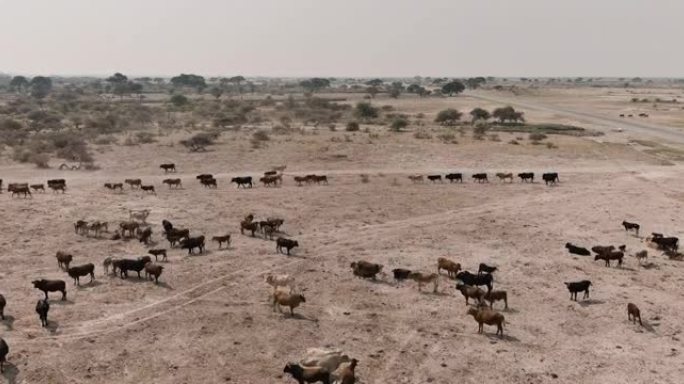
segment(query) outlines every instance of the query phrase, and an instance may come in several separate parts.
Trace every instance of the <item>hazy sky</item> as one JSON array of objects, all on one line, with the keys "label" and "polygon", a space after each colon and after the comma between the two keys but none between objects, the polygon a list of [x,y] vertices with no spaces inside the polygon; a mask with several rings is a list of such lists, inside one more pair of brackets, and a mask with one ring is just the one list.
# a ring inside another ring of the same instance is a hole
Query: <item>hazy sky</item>
[{"label": "hazy sky", "polygon": [[323,76],[471,76],[684,76],[684,0],[243,0],[0,0],[0,72],[31,74],[110,74],[117,71],[130,75],[174,75],[182,72],[206,75]]}]

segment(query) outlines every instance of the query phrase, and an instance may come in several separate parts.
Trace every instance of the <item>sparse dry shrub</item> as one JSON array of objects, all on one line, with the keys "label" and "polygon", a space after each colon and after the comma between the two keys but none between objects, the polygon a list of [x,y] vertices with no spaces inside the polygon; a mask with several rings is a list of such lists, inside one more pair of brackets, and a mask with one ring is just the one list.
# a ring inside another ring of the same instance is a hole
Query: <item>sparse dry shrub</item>
[{"label": "sparse dry shrub", "polygon": [[490,141],[495,142],[499,142],[501,141],[500,137],[496,134],[491,134],[487,137],[489,137]]},{"label": "sparse dry shrub", "polygon": [[443,133],[437,136],[438,139],[445,143],[447,143],[458,144],[458,140],[457,142],[456,137],[453,133],[450,132],[446,132],[448,133]]},{"label": "sparse dry shrub", "polygon": [[219,134],[215,132],[201,132],[203,133],[198,133],[188,139],[180,141],[180,144],[184,146],[193,152],[202,151],[206,150],[206,147],[214,144]]},{"label": "sparse dry shrub", "polygon": [[369,183],[370,181],[370,176],[367,174],[360,174],[360,178],[362,183]]},{"label": "sparse dry shrub", "polygon": [[358,122],[354,121],[349,121],[351,122],[348,122],[345,128],[346,131],[350,132],[354,132],[359,131],[360,127]]},{"label": "sparse dry shrub", "polygon": [[153,133],[144,131],[139,131],[141,132],[136,132],[135,136],[136,140],[139,144],[148,144],[156,142],[155,136]]},{"label": "sparse dry shrub", "polygon": [[558,147],[557,145],[552,142],[547,142],[546,145],[548,149],[557,149]]},{"label": "sparse dry shrub", "polygon": [[418,130],[420,131],[416,131],[413,136],[417,139],[423,139],[427,140],[432,139],[432,135],[428,133],[429,132],[422,130]]},{"label": "sparse dry shrub", "polygon": [[114,136],[110,135],[104,135],[97,137],[94,141],[95,144],[100,145],[107,145],[116,144],[118,143],[118,139]]},{"label": "sparse dry shrub", "polygon": [[31,157],[31,162],[33,162],[37,167],[42,169],[46,169],[50,168],[49,163],[49,155],[42,153],[38,153],[40,154],[33,154]]},{"label": "sparse dry shrub", "polygon": [[530,133],[529,136],[529,140],[534,141],[540,141],[546,139],[547,137],[545,134],[536,132],[534,133]]},{"label": "sparse dry shrub", "polygon": [[269,133],[264,130],[259,130],[255,132],[254,132],[252,136],[252,139],[258,141],[266,141],[270,140],[270,136],[267,134]]},{"label": "sparse dry shrub", "polygon": [[519,145],[520,143],[515,139],[513,139],[509,141],[509,144],[514,145]]}]

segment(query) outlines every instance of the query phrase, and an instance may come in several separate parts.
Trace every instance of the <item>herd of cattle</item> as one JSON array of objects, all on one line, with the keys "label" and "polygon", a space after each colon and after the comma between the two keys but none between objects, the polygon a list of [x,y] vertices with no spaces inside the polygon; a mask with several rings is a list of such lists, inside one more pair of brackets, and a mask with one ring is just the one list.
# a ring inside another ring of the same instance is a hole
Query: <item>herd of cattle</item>
[{"label": "herd of cattle", "polygon": [[[44,184],[40,183],[36,184],[22,183],[9,183],[7,186],[7,190],[11,195],[13,197],[18,195],[22,195],[26,198],[32,196],[31,189],[35,192],[45,192],[45,188]],[[48,188],[55,192],[60,192],[64,193],[66,190],[66,179],[51,179],[47,181]],[[4,180],[0,179],[0,193],[1,193],[3,181]]]},{"label": "herd of cattle", "polygon": [[[124,185],[128,185],[131,190],[139,190],[149,194],[156,195],[155,185],[149,184],[144,184],[141,178],[127,179],[122,182],[104,182],[104,188],[114,191],[124,192]],[[45,192],[44,184],[10,183],[7,189],[13,196],[22,195],[26,198],[32,196],[31,190]],[[463,173],[448,173],[442,179],[442,175],[432,174],[425,177],[421,175],[411,175],[407,177],[414,183],[422,183],[426,179],[432,182],[442,182],[444,178],[450,182],[463,182]],[[266,172],[257,180],[267,187],[275,187],[283,183],[283,172],[285,165]],[[292,176],[298,186],[316,184],[328,184],[328,177],[324,175],[309,174],[302,176]],[[211,174],[200,174],[195,177],[204,188],[218,188],[218,180]],[[231,178],[231,183],[235,183],[238,188],[252,188],[256,182],[252,176],[241,176]],[[66,189],[66,181],[62,179],[47,180],[48,188],[64,193]],[[170,189],[179,189],[184,187],[181,178],[167,178],[162,181]],[[558,173],[542,173],[542,179],[546,185],[553,185],[560,181]],[[523,172],[516,175],[523,182],[534,183],[535,174],[531,172]],[[489,183],[487,173],[474,173],[471,178],[477,183]],[[514,178],[514,173],[495,173],[498,180],[513,182]],[[159,166],[166,172],[176,172],[175,163],[166,163]],[[0,179],[0,192],[2,189],[2,179]]]},{"label": "herd of cattle", "polygon": [[[425,181],[425,178],[432,182],[443,182],[442,174],[432,174],[425,177],[422,175],[411,175],[407,177],[414,183],[421,183]],[[559,176],[557,172],[551,172],[547,173],[542,173],[542,179],[546,185],[553,185],[560,181]],[[451,183],[458,182],[463,183],[463,173],[448,173],[443,178]],[[534,183],[535,174],[532,172],[523,172],[516,175],[523,182]],[[474,182],[483,183],[487,183],[489,182],[487,173],[476,173],[471,176]],[[506,181],[513,182],[514,178],[514,173],[501,173],[496,173],[496,177],[502,182]]]},{"label": "herd of cattle", "polygon": [[[400,283],[406,280],[415,281],[420,292],[425,284],[433,284],[433,292],[437,292],[442,271],[446,271],[446,278],[456,281],[455,289],[464,297],[467,307],[473,299],[477,305],[470,306],[466,313],[478,323],[478,333],[483,333],[484,325],[496,326],[496,335],[503,337],[505,321],[503,313],[494,309],[494,303],[501,301],[507,311],[509,295],[506,290],[494,290],[494,273],[498,271],[497,267],[480,263],[476,272],[463,271],[461,264],[441,256],[437,261],[437,273],[421,272],[399,267],[392,269],[393,279]],[[315,358],[308,357],[297,363],[288,363],[282,372],[288,373],[301,384],[318,382],[352,384],[356,382],[355,368],[359,361],[336,352],[319,352]],[[102,264],[105,275],[114,274],[125,280],[130,272],[135,272],[141,280],[141,272],[145,271],[145,278],[158,283],[165,266],[157,263],[160,256],[163,262],[168,261],[166,248],[150,248],[147,255],[128,257],[107,257]],[[273,311],[288,306],[291,315],[306,299],[295,287],[293,276],[281,275],[267,275],[266,282],[273,287],[272,299]],[[152,241],[153,230],[146,222],[150,210],[129,211],[129,219],[118,224],[110,239],[136,239],[148,246]],[[163,235],[171,248],[188,249],[188,256],[205,251],[205,235],[191,236],[189,229],[175,227],[169,220],[162,220]],[[273,216],[259,221],[251,213],[239,222],[240,232],[272,240],[281,230],[284,220]],[[48,292],[60,292],[62,301],[67,298],[66,281],[38,279],[31,282],[45,296],[38,301],[35,309],[43,327],[47,327],[49,309]],[[87,262],[72,267],[73,257],[69,252],[57,251],[56,256],[58,268],[72,278],[75,286],[80,286],[80,278],[90,276],[90,283],[95,279],[95,264]],[[383,265],[359,259],[349,265],[354,276],[364,279],[375,279],[384,276]],[[678,238],[654,233],[646,240],[654,244],[671,258],[681,259],[684,255],[678,253]],[[621,266],[626,250],[625,246],[611,246],[592,246],[596,261],[603,260],[608,266],[613,259]],[[78,235],[100,237],[102,233],[109,233],[108,222],[79,220],[73,224]],[[564,283],[570,294],[571,300],[577,300],[578,293],[583,292],[585,299],[589,297],[590,279]],[[154,186],[142,184],[141,179],[127,179],[122,183],[106,183],[105,188],[123,190],[124,183],[132,188],[155,193]],[[299,244],[297,240],[281,237],[275,239],[276,252],[290,254]],[[8,192],[30,196],[30,190],[44,190],[41,185],[15,184],[8,185]],[[265,186],[281,184],[283,174],[281,169],[266,172],[260,180]],[[328,183],[328,178],[323,175],[294,176],[298,185]],[[196,177],[205,188],[217,188],[217,181],[211,174],[201,174]],[[566,247],[571,254],[586,256],[592,255],[588,249],[567,242]],[[629,321],[641,321],[639,308],[630,302],[627,308]],[[48,187],[55,191],[66,191],[66,182],[62,179],[48,180]],[[252,177],[233,177],[232,182],[243,188],[253,187]],[[231,234],[212,236],[219,249],[231,243]],[[7,343],[0,338],[0,370],[9,351]],[[542,178],[547,185],[559,182],[558,173],[543,173]],[[524,172],[516,175],[522,182],[534,182],[534,172]],[[464,182],[462,173],[449,173],[443,178],[452,182]],[[639,233],[639,224],[623,221],[624,230]],[[177,178],[162,181],[171,188],[182,188],[182,182]],[[487,173],[476,173],[471,176],[478,183],[488,182]],[[514,173],[497,173],[496,177],[502,181],[513,181]],[[166,172],[176,172],[175,164],[163,164],[159,167]],[[0,294],[0,314],[4,320],[5,297]],[[416,184],[424,181],[423,175],[413,175],[408,178]],[[432,182],[442,181],[442,175],[427,175],[426,179]],[[640,262],[648,256],[646,250],[634,254]]]}]

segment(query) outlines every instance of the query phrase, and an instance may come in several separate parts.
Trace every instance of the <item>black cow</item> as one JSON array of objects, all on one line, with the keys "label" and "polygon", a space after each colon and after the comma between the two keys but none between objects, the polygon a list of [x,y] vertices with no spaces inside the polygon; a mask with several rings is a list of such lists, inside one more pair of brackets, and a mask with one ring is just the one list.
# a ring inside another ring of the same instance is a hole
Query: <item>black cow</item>
[{"label": "black cow", "polygon": [[437,181],[443,182],[442,181],[442,176],[440,175],[428,175],[427,178],[429,180],[433,182],[433,183]]},{"label": "black cow", "polygon": [[193,254],[193,250],[196,248],[199,248],[199,253],[202,254],[205,246],[205,238],[203,235],[198,237],[190,237],[186,238],[180,242],[182,249],[188,249],[188,255]]},{"label": "black cow", "polygon": [[123,280],[128,277],[128,271],[133,271],[137,273],[140,280],[142,278],[140,272],[143,270],[146,263],[149,262],[149,256],[148,258],[128,259],[123,259],[117,260],[117,266],[120,272],[120,276]]},{"label": "black cow", "polygon": [[558,173],[554,173],[544,173],[542,177],[546,185],[553,184],[554,184],[560,181],[559,178]]},{"label": "black cow", "polygon": [[583,300],[589,298],[589,287],[593,284],[588,280],[583,280],[576,282],[566,282],[564,283],[568,289],[571,294],[571,300],[577,301],[577,292],[584,292]]},{"label": "black cow", "polygon": [[622,224],[626,231],[633,230],[635,230],[636,234],[637,238],[638,237],[640,228],[640,225],[637,223],[632,223],[625,221],[623,221]]},{"label": "black cow", "polygon": [[481,263],[479,264],[478,275],[480,275],[484,272],[485,273],[490,274],[496,271],[497,269],[497,267],[488,266],[488,265],[484,263]]},{"label": "black cow", "polygon": [[298,241],[279,237],[276,241],[276,249],[278,253],[282,253],[282,248],[285,248],[287,252],[287,255],[290,255],[290,250],[295,247],[299,247]]},{"label": "black cow", "polygon": [[41,326],[43,327],[47,327],[48,325],[48,314],[50,306],[46,298],[45,300],[38,300],[37,304],[35,309],[39,316],[41,322]]},{"label": "black cow", "polygon": [[91,284],[94,279],[94,272],[95,266],[91,263],[87,263],[87,264],[71,267],[67,270],[68,275],[74,279],[74,285],[80,286],[80,277],[90,275],[91,279],[90,280]]},{"label": "black cow", "polygon": [[667,250],[676,251],[678,250],[678,238],[676,237],[658,237],[654,236],[651,241],[657,244],[659,248]]},{"label": "black cow", "polygon": [[488,182],[487,174],[485,173],[475,173],[477,174],[473,174],[472,177],[474,179],[479,183]]},{"label": "black cow", "polygon": [[570,243],[566,243],[565,247],[566,247],[571,254],[574,254],[582,256],[590,256],[590,252],[588,249],[581,247],[576,246]]},{"label": "black cow", "polygon": [[395,280],[399,280],[399,281],[407,279],[409,275],[412,271],[407,269],[398,268],[392,270],[394,277]]},{"label": "black cow", "polygon": [[456,279],[462,281],[465,285],[476,286],[487,285],[488,291],[492,291],[493,279],[491,274],[476,275],[471,273],[467,271],[463,271],[456,275]]},{"label": "black cow", "polygon": [[534,173],[530,172],[522,172],[524,173],[519,173],[518,176],[521,180],[521,182],[529,182],[533,183],[534,181]]},{"label": "black cow", "polygon": [[231,179],[231,183],[236,183],[238,188],[242,185],[245,189],[248,185],[251,189],[253,186],[252,179],[251,175],[246,177],[235,177]]},{"label": "black cow", "polygon": [[165,173],[172,172],[176,172],[175,164],[171,163],[166,163],[168,164],[162,164],[161,163],[160,168],[164,169]]},{"label": "black cow", "polygon": [[36,280],[31,283],[35,286],[34,287],[44,292],[46,301],[48,298],[48,292],[56,292],[58,291],[62,293],[62,300],[66,300],[66,283],[62,280],[53,280],[39,279],[41,280]]},{"label": "black cow", "polygon": [[445,179],[449,180],[452,184],[455,181],[463,182],[462,174],[460,173],[450,173],[445,176]]}]

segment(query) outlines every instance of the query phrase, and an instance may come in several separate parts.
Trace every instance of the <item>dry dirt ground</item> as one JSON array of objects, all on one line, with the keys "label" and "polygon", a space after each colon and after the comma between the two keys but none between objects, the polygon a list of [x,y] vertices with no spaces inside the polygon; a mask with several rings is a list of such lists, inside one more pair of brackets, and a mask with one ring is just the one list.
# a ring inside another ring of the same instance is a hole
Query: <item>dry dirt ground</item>
[{"label": "dry dirt ground", "polygon": [[[293,383],[281,373],[286,361],[296,361],[308,347],[335,346],[360,360],[357,373],[361,383],[681,383],[684,372],[682,337],[684,262],[671,261],[650,248],[649,268],[640,267],[632,254],[646,247],[641,239],[626,233],[620,225],[623,219],[640,222],[643,234],[654,231],[682,237],[679,219],[683,216],[684,167],[660,165],[659,159],[628,146],[575,138],[551,138],[560,148],[506,144],[513,136],[502,135],[502,142],[460,140],[458,145],[415,139],[409,134],[321,133],[273,137],[264,149],[252,150],[246,134],[227,134],[207,153],[189,154],[176,145],[177,137],[164,137],[156,144],[132,147],[104,146],[96,149],[100,171],[89,172],[40,171],[2,161],[0,173],[5,181],[43,182],[48,178],[67,178],[67,194],[35,194],[31,200],[0,194],[2,268],[0,272],[0,291],[7,299],[6,320],[0,323],[0,334],[11,346],[4,383]],[[208,237],[232,233],[232,246],[222,250],[209,241],[207,253],[193,257],[178,249],[171,250],[159,285],[130,276],[127,280],[105,276],[100,263],[108,256],[140,256],[147,249],[136,241],[115,241],[75,235],[72,223],[79,219],[118,222],[128,218],[127,209],[151,208],[150,219],[158,246],[168,246],[160,236],[162,218]],[[481,261],[496,265],[495,288],[509,291],[504,339],[497,338],[489,326],[481,336],[452,280],[442,275],[438,293],[419,292],[413,282],[395,283],[389,274],[375,282],[353,277],[348,264],[361,259],[381,263],[387,272],[399,267],[436,273],[436,258],[449,257],[473,271]],[[239,234],[238,221],[247,214],[284,217],[283,231],[302,245],[291,258],[276,253],[274,242]],[[271,310],[265,276],[271,272],[292,274],[307,300],[292,317]],[[539,179],[533,184],[472,183],[469,173],[509,171],[560,171],[561,184],[547,188]],[[590,257],[569,256],[563,246],[568,241],[588,247],[600,244],[626,244],[630,255],[622,268],[608,267]],[[33,307],[41,294],[30,283],[40,277],[65,279],[68,284],[68,302],[51,296],[50,327],[42,329]],[[257,175],[276,164],[288,164],[283,187],[239,190],[228,182],[233,175]],[[54,254],[59,249],[74,254],[74,264],[93,262],[96,266],[96,282],[76,288],[57,266]],[[127,177],[141,177],[158,188],[157,197],[130,190],[114,194],[101,187],[105,181],[121,181]],[[461,171],[467,174],[464,184],[411,184],[406,175]],[[571,302],[563,282],[589,278],[593,283],[590,301]],[[174,161],[185,186],[180,191],[164,189],[159,162]],[[290,176],[311,173],[328,174],[330,185],[297,187]],[[218,175],[218,190],[203,189],[193,176],[206,172]],[[640,306],[645,326],[629,323],[626,311],[628,301]],[[370,182],[362,183],[360,174],[367,174]]]}]

